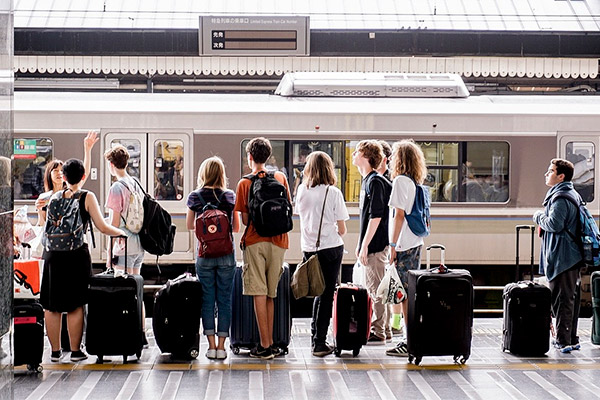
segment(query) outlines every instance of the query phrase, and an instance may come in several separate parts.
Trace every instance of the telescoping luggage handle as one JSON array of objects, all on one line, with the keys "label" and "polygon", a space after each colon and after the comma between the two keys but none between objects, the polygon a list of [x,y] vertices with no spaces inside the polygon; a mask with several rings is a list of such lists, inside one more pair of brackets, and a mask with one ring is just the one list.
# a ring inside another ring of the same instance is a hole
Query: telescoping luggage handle
[{"label": "telescoping luggage handle", "polygon": [[128,237],[126,236],[121,235],[117,236],[110,236],[109,255],[109,259],[111,267],[112,269],[113,259],[113,244],[114,239],[116,239],[123,238],[125,243],[124,256],[124,273],[127,274],[127,265],[128,261],[127,256],[128,250],[127,252],[128,240],[127,242]]},{"label": "telescoping luggage handle", "polygon": [[534,243],[535,225],[517,225],[516,228],[516,276],[515,281],[520,281],[520,250],[519,235],[521,230],[530,230],[531,234],[531,246],[530,263],[531,281],[535,280],[534,279]]},{"label": "telescoping luggage handle", "polygon": [[427,258],[427,269],[430,269],[430,261],[431,249],[440,249],[440,264],[438,268],[439,273],[444,273],[448,271],[448,269],[445,265],[445,246],[440,244],[432,244],[426,248]]}]

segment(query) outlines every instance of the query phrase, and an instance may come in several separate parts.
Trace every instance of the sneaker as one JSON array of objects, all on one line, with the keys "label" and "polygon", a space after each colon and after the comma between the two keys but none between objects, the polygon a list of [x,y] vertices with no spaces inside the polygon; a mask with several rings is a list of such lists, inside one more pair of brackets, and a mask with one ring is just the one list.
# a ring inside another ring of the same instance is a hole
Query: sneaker
[{"label": "sneaker", "polygon": [[271,345],[270,348],[272,353],[274,357],[277,357],[283,355],[283,354],[282,350],[278,347],[274,345]]},{"label": "sneaker", "polygon": [[390,341],[393,339],[393,335],[392,332],[388,332],[387,334],[386,332],[386,341]]},{"label": "sneaker", "polygon": [[570,345],[562,345],[558,343],[554,343],[554,348],[560,351],[561,353],[566,354],[570,353],[573,349],[574,348]]},{"label": "sneaker", "polygon": [[72,362],[76,362],[85,360],[89,357],[83,352],[84,351],[78,350],[71,353],[70,359]]},{"label": "sneaker", "polygon": [[145,333],[143,333],[142,340],[143,349],[147,349],[149,348],[149,344],[146,336]]},{"label": "sneaker", "polygon": [[322,343],[324,344],[315,344],[312,351],[313,356],[322,357],[323,357],[330,354],[334,352],[334,348],[328,344],[326,343]]},{"label": "sneaker", "polygon": [[265,348],[259,345],[258,345],[250,351],[250,357],[255,358],[266,359],[270,359],[274,358],[274,356],[272,352],[271,347]]},{"label": "sneaker", "polygon": [[392,334],[395,335],[402,335],[403,331],[402,327],[398,328],[400,329],[394,328],[392,328]]},{"label": "sneaker", "polygon": [[227,352],[226,350],[218,349],[216,351],[216,359],[221,360],[223,360],[227,358]]},{"label": "sneaker", "polygon": [[396,347],[386,350],[386,355],[391,356],[407,357],[408,355],[408,351],[407,346],[405,342],[400,342]]},{"label": "sneaker", "polygon": [[62,357],[62,350],[57,350],[59,351],[52,351],[51,353],[50,360],[53,362],[59,362],[61,357]]},{"label": "sneaker", "polygon": [[373,333],[371,333],[367,341],[370,344],[384,344],[386,340],[385,338],[382,338]]},{"label": "sneaker", "polygon": [[576,344],[571,346],[572,348],[572,350],[580,350],[581,348],[581,347],[580,343],[578,343]]},{"label": "sneaker", "polygon": [[216,359],[217,357],[217,350],[215,349],[211,349],[209,348],[206,353],[206,357],[209,359]]}]

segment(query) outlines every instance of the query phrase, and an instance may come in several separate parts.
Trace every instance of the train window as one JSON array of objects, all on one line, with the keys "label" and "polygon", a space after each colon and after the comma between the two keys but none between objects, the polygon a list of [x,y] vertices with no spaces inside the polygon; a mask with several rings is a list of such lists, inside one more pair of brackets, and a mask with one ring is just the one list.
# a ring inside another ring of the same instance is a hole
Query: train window
[{"label": "train window", "polygon": [[508,200],[508,166],[509,144],[504,142],[417,142],[423,150],[427,162],[428,174],[425,183],[431,187],[432,201],[441,202],[504,202]]},{"label": "train window", "polygon": [[37,199],[39,195],[45,191],[43,182],[43,178],[46,165],[53,157],[53,143],[51,139],[47,138],[33,138],[31,139],[14,139],[14,156],[13,167],[14,189],[14,199],[18,200]]},{"label": "train window", "polygon": [[[127,149],[130,156],[127,167],[127,172],[129,175],[140,179],[140,172],[141,150],[141,144],[139,140],[135,139],[116,139],[111,141],[111,148],[118,144],[122,145]],[[113,176],[111,178],[111,182],[115,182],[117,177]]]},{"label": "train window", "polygon": [[593,201],[594,197],[594,177],[595,151],[594,144],[590,142],[569,142],[566,146],[566,159],[574,164],[574,172],[572,180],[575,189],[580,194],[584,201],[589,202]]},{"label": "train window", "polygon": [[184,183],[183,169],[184,155],[184,148],[182,140],[157,140],[154,144],[154,195],[157,200],[181,200],[183,197]]},{"label": "train window", "polygon": [[343,169],[345,166],[344,153],[345,147],[343,141],[289,141],[290,148],[291,160],[290,169],[293,173],[291,177],[291,184],[292,198],[295,198],[298,187],[302,181],[302,175],[307,156],[314,151],[321,151],[326,153],[331,156],[337,177],[337,187],[344,192],[344,182]]}]

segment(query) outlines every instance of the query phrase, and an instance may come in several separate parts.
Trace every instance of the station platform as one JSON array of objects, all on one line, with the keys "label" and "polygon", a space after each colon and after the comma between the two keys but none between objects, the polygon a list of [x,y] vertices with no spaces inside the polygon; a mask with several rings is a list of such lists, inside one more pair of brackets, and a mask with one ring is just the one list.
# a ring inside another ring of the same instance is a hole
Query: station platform
[{"label": "station platform", "polygon": [[[140,361],[123,364],[122,357],[113,357],[98,365],[94,356],[83,362],[71,363],[67,352],[60,363],[49,362],[50,350],[47,341],[43,360],[44,372],[37,374],[29,373],[25,367],[15,367],[15,377],[13,385],[14,399],[208,399],[323,399],[495,399],[583,399],[600,398],[600,348],[590,343],[591,319],[580,319],[581,350],[564,355],[552,348],[544,357],[530,358],[518,357],[501,350],[502,319],[476,318],[475,322],[471,358],[463,365],[454,363],[451,357],[424,357],[420,366],[408,363],[407,358],[385,356],[385,350],[393,345],[365,345],[356,358],[349,352],[343,352],[341,357],[330,355],[323,358],[313,357],[310,350],[310,319],[294,319],[289,354],[267,361],[252,359],[244,352],[234,356],[231,351],[225,361],[210,361],[204,355],[208,346],[204,338],[201,343],[201,353],[197,360],[183,363],[171,360],[169,354],[161,354],[149,329],[150,348],[144,350]],[[444,340],[444,333],[440,331],[439,340]]]}]

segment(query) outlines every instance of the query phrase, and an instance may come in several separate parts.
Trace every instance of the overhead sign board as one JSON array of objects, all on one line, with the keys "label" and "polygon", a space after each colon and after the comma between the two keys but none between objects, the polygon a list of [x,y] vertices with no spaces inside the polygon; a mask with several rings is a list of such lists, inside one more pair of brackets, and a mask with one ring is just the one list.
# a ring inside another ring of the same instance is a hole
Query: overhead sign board
[{"label": "overhead sign board", "polygon": [[249,16],[201,16],[199,32],[199,54],[217,56],[262,56],[309,55],[309,43],[310,39],[309,16]]}]

